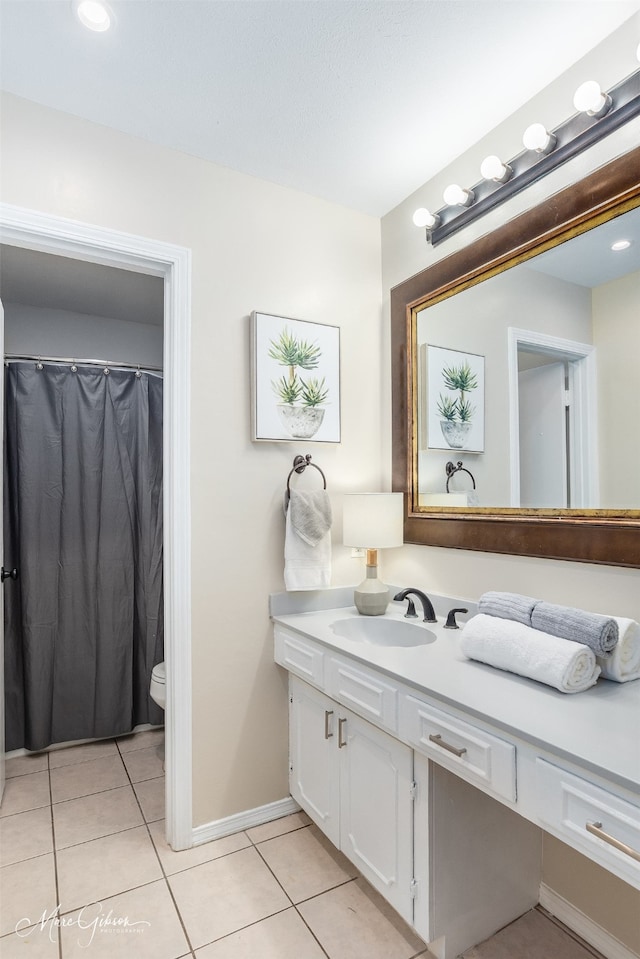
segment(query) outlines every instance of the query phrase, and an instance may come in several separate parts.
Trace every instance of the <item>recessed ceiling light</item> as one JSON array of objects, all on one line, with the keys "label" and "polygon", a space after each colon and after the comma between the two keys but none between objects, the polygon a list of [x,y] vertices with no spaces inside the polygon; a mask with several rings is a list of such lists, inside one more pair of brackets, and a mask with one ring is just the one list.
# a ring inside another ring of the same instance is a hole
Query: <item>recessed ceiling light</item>
[{"label": "recessed ceiling light", "polygon": [[622,239],[614,242],[611,246],[611,250],[616,252],[621,251],[628,249],[631,245],[631,241],[626,239]]},{"label": "recessed ceiling light", "polygon": [[111,20],[111,15],[107,6],[99,0],[80,0],[75,6],[76,14],[83,25],[89,29],[98,32],[103,32],[110,28]]}]

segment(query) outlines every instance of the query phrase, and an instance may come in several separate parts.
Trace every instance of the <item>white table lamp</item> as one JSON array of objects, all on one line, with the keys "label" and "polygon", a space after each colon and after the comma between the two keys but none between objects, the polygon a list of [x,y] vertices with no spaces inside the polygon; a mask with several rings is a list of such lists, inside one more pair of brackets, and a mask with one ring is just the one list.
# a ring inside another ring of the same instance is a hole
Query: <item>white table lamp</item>
[{"label": "white table lamp", "polygon": [[387,586],[378,579],[377,560],[377,550],[402,546],[403,540],[404,497],[402,493],[345,493],[343,509],[343,543],[348,546],[367,549],[366,579],[354,590],[354,601],[359,613],[366,615],[380,615],[385,613],[390,597],[390,592]]}]

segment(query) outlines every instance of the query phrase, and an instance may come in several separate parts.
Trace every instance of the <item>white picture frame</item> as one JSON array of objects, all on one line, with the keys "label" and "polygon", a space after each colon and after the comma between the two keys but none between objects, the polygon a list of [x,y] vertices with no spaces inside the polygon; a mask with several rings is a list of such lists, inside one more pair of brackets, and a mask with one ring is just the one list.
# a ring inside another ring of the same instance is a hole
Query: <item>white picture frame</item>
[{"label": "white picture frame", "polygon": [[[485,445],[485,360],[484,356],[431,345],[427,345],[427,440],[429,449],[453,452],[483,453]],[[465,390],[459,387],[467,381],[469,388]]]},{"label": "white picture frame", "polygon": [[341,441],[340,392],[340,327],[254,311],[251,315],[252,401],[252,440],[275,442],[316,442],[337,443]]}]

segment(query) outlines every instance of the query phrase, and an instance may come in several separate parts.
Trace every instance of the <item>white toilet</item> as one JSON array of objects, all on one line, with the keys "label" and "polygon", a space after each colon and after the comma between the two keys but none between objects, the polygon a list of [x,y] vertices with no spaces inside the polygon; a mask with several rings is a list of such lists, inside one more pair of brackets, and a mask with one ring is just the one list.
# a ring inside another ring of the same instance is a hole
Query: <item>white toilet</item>
[{"label": "white toilet", "polygon": [[163,661],[154,666],[152,672],[150,686],[150,697],[163,709],[165,709],[166,699],[166,675],[165,662]]},{"label": "white toilet", "polygon": [[[166,702],[166,675],[165,662],[163,661],[154,666],[152,672],[150,686],[150,696],[164,711]],[[164,741],[157,747],[157,754],[163,762],[163,770],[164,768],[164,758],[165,754]]]}]

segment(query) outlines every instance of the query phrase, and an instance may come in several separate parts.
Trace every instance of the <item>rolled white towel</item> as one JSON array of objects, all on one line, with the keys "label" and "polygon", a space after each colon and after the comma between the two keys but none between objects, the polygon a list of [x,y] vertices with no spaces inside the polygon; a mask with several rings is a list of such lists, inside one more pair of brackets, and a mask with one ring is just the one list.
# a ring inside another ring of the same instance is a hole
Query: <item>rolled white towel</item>
[{"label": "rolled white towel", "polygon": [[541,632],[519,623],[479,613],[464,625],[460,643],[461,650],[468,657],[546,684],[566,693],[580,692],[594,685],[600,673],[593,651],[584,645]]},{"label": "rolled white towel", "polygon": [[597,657],[597,663],[601,670],[601,677],[618,682],[625,682],[640,679],[640,624],[633,620],[621,617],[614,617],[618,625],[619,633],[618,643],[610,654]]}]

